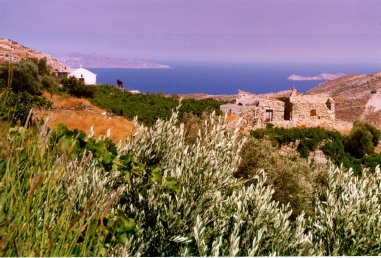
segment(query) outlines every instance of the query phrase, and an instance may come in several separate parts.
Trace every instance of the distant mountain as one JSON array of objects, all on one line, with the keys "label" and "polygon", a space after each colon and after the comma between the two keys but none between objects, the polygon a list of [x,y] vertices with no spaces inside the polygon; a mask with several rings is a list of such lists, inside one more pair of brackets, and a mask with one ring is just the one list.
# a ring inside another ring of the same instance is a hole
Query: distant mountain
[{"label": "distant mountain", "polygon": [[112,57],[95,54],[71,53],[64,56],[58,58],[60,61],[73,67],[77,67],[82,66],[88,68],[169,68],[169,66],[167,65],[160,64],[141,61],[129,60],[130,59]]},{"label": "distant mountain", "polygon": [[310,77],[303,76],[297,75],[294,74],[288,77],[288,80],[296,81],[313,80],[333,80],[346,75],[347,74],[341,73],[334,74],[328,73],[320,73],[322,74]]},{"label": "distant mountain", "polygon": [[320,84],[316,87],[307,92],[309,93],[327,93],[335,100],[336,106],[336,118],[347,121],[364,120],[374,124],[381,128],[381,72],[359,75],[347,75],[334,80],[329,81]]},{"label": "distant mountain", "polygon": [[0,63],[11,62],[16,62],[22,59],[29,58],[34,58],[41,59],[46,58],[47,62],[52,68],[54,71],[65,72],[70,72],[72,68],[60,62],[52,56],[32,49],[24,46],[16,42],[9,39],[0,38]]}]

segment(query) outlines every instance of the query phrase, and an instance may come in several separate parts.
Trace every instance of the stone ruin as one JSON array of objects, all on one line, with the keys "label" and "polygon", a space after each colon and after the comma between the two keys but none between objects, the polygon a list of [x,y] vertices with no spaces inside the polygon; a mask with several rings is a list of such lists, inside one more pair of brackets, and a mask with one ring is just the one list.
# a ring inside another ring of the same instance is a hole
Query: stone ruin
[{"label": "stone ruin", "polygon": [[269,123],[282,127],[293,127],[301,124],[317,126],[321,123],[325,122],[329,123],[335,121],[335,104],[332,98],[325,94],[300,94],[294,87],[289,94],[281,96],[274,94],[258,95],[243,91],[239,91],[235,103],[221,105],[221,111],[230,115],[236,115],[243,119],[243,126],[257,128],[265,127]]}]

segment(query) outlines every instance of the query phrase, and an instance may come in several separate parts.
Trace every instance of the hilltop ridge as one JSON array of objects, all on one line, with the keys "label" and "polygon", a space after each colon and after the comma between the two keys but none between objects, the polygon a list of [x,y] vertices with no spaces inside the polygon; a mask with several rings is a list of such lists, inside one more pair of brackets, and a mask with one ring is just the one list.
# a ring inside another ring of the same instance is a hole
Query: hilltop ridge
[{"label": "hilltop ridge", "polygon": [[49,64],[55,72],[70,72],[71,68],[58,60],[52,56],[48,54],[44,53],[38,51],[22,45],[15,41],[8,39],[4,38],[0,38],[0,63],[11,62],[16,62],[26,58],[34,58],[41,59],[46,58],[48,66]]}]

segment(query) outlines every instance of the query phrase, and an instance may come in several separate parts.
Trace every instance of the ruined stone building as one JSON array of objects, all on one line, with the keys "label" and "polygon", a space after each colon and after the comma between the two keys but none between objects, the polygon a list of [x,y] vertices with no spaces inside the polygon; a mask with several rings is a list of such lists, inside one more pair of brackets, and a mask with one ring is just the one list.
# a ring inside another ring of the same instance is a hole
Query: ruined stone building
[{"label": "ruined stone building", "polygon": [[335,107],[333,99],[326,94],[299,94],[294,87],[288,96],[257,95],[243,91],[239,91],[235,103],[227,104],[221,106],[220,109],[225,113],[236,115],[243,118],[245,124],[249,126],[262,126],[270,122],[274,124],[281,123],[285,121],[301,122],[318,121],[316,120],[335,121]]}]

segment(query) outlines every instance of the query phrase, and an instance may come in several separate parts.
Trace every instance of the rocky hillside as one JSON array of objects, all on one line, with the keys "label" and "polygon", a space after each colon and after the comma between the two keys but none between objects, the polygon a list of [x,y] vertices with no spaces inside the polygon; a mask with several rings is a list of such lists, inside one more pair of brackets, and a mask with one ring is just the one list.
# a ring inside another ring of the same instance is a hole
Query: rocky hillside
[{"label": "rocky hillside", "polygon": [[327,93],[335,100],[336,106],[336,118],[345,121],[365,120],[374,124],[381,128],[381,72],[365,75],[347,75],[334,80],[325,82],[310,90],[308,93]]},{"label": "rocky hillside", "polygon": [[71,68],[60,62],[55,58],[50,55],[40,52],[24,46],[14,41],[4,38],[0,38],[0,63],[11,62],[15,62],[25,58],[34,58],[41,59],[46,58],[47,62],[52,68],[54,71],[63,72],[70,72]]}]

